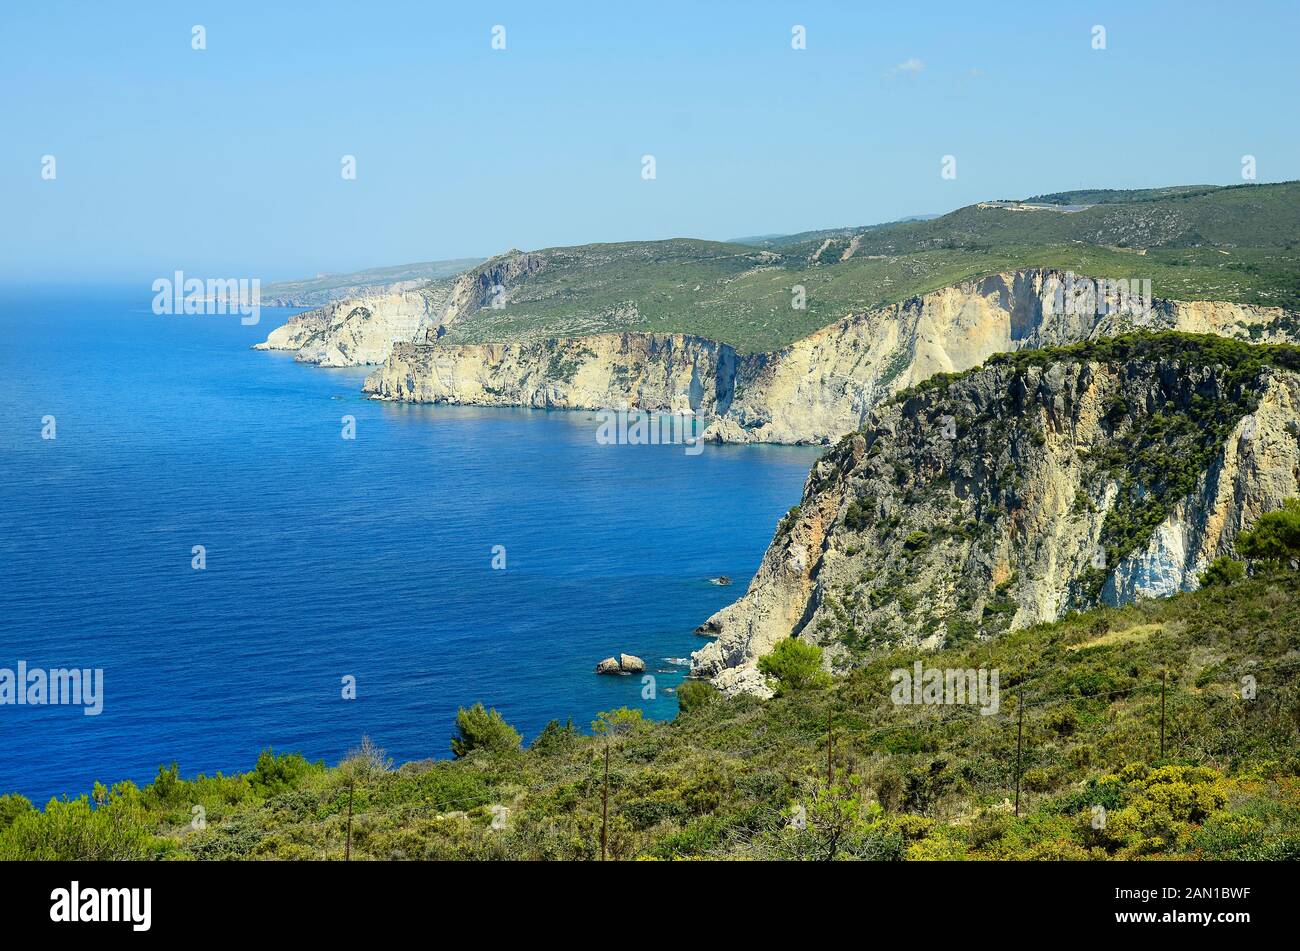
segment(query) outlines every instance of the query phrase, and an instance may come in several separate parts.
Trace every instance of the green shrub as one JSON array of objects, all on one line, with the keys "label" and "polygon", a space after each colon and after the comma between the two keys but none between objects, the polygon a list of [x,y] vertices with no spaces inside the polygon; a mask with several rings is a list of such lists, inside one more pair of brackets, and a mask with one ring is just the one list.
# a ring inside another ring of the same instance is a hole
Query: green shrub
[{"label": "green shrub", "polygon": [[0,831],[0,860],[24,859],[46,861],[97,861],[142,860],[156,857],[163,849],[140,824],[141,812],[136,801],[135,790],[131,785],[128,797],[114,796],[103,806],[94,809],[86,795],[73,800],[51,800],[43,812],[33,809],[23,811],[15,817],[7,829]]},{"label": "green shrub", "polygon": [[150,788],[153,794],[160,802],[169,804],[174,803],[178,800],[184,787],[184,781],[180,779],[178,764],[174,762],[169,766],[160,765],[156,779]]},{"label": "green shrub", "polygon": [[682,829],[663,838],[653,847],[653,854],[660,858],[700,855],[715,847],[721,842],[726,829],[726,821],[719,815],[706,815],[691,820]]},{"label": "green shrub", "polygon": [[857,532],[864,531],[872,525],[874,519],[875,498],[861,499],[854,498],[846,509],[844,520],[844,527],[850,531]]},{"label": "green shrub", "polygon": [[677,695],[680,711],[685,713],[708,706],[721,698],[721,693],[707,681],[696,679],[686,679],[677,689]]},{"label": "green shrub", "polygon": [[776,690],[780,694],[829,685],[830,677],[822,668],[822,648],[793,637],[780,641],[771,653],[761,658],[758,664],[759,670],[776,680]]},{"label": "green shrub", "polygon": [[602,711],[597,714],[598,719],[592,722],[592,729],[595,734],[603,736],[625,734],[636,732],[644,723],[644,715],[642,710],[637,708],[622,707],[609,711]]},{"label": "green shrub", "polygon": [[509,725],[495,709],[487,710],[479,701],[470,708],[459,708],[456,717],[456,734],[451,741],[451,749],[455,757],[460,758],[477,749],[483,749],[495,753],[517,751],[520,747],[522,739],[518,731]]},{"label": "green shrub", "polygon": [[1243,563],[1227,556],[1220,556],[1213,561],[1199,579],[1201,587],[1226,587],[1243,579],[1245,575],[1245,567]]},{"label": "green shrub", "polygon": [[1063,737],[1074,735],[1079,725],[1078,714],[1068,706],[1063,706],[1049,712],[1044,719],[1044,725],[1058,736]]},{"label": "green shrub", "polygon": [[571,717],[563,724],[557,719],[551,719],[531,745],[530,749],[546,756],[554,755],[570,747],[577,739],[579,735]]},{"label": "green shrub", "polygon": [[1012,817],[1004,813],[996,812],[982,812],[971,820],[967,830],[969,846],[977,850],[986,850],[1001,842],[1012,822]]},{"label": "green shrub", "polygon": [[0,796],[0,833],[7,828],[20,816],[33,810],[33,805],[29,800],[19,794],[5,794]]},{"label": "green shrub", "polygon": [[1220,774],[1212,768],[1175,765],[1152,768],[1142,764],[1133,764],[1120,771],[1118,779],[1125,787],[1123,808],[1111,812],[1104,827],[1097,832],[1103,846],[1127,858],[1162,852],[1173,848],[1182,837],[1188,836],[1228,804]]},{"label": "green shrub", "polygon": [[801,505],[795,505],[787,511],[786,515],[779,521],[776,531],[776,536],[782,536],[789,533],[799,518],[801,513]]},{"label": "green shrub", "polygon": [[904,541],[904,547],[909,551],[917,551],[922,550],[929,546],[930,542],[930,534],[924,530],[917,530],[910,533]]},{"label": "green shrub", "polygon": [[[295,753],[276,756],[271,748],[267,748],[259,756],[253,772],[249,777],[251,786],[259,795],[269,796],[294,788],[302,777],[312,770],[313,766],[299,754]],[[159,781],[163,781],[164,770],[160,768]],[[164,791],[170,790],[170,783],[164,785]]]},{"label": "green shrub", "polygon": [[1251,529],[1238,538],[1237,551],[1248,559],[1277,565],[1290,564],[1300,558],[1300,499],[1290,498],[1284,501],[1283,508],[1262,515]]}]

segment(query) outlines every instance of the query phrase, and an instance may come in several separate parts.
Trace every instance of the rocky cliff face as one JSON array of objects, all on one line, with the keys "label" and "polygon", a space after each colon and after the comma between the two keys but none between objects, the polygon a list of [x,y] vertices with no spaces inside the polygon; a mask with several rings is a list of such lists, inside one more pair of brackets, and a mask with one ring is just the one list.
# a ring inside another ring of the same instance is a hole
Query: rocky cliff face
[{"label": "rocky cliff face", "polygon": [[949,287],[871,313],[847,318],[780,350],[743,363],[737,398],[726,416],[714,422],[707,436],[725,442],[828,443],[861,426],[872,408],[884,399],[937,373],[957,372],[977,366],[996,353],[1061,345],[1139,328],[1210,333],[1269,342],[1291,339],[1282,310],[1216,302],[1152,301],[1148,312],[1096,303],[1084,281],[1071,282],[1062,271],[1033,269],[995,275]]},{"label": "rocky cliff face", "polygon": [[[878,311],[849,317],[771,354],[738,355],[728,346],[694,337],[631,333],[484,345],[451,344],[435,331],[399,351],[366,386],[377,397],[397,400],[595,408],[631,405],[651,411],[681,408],[681,395],[703,387],[719,395],[684,403],[709,418],[706,439],[727,442],[829,443],[862,425],[873,407],[899,390],[939,374],[975,367],[994,354],[1087,340],[1135,328],[1188,330],[1262,341],[1289,339],[1292,324],[1281,310],[1225,303],[1156,301],[1140,312],[1099,305],[1058,271],[1036,269],[998,275],[945,288]],[[546,264],[541,256],[510,253],[457,280],[440,325],[453,326]],[[660,356],[666,339],[690,341],[691,359],[668,363],[655,372],[676,375],[641,387],[641,371]]]},{"label": "rocky cliff face", "polygon": [[766,692],[754,663],[782,638],[797,635],[821,644],[834,665],[850,665],[856,654],[901,642],[931,648],[1056,618],[1069,608],[1188,590],[1213,557],[1231,553],[1236,535],[1263,513],[1300,492],[1300,358],[1269,364],[1258,348],[1209,337],[1137,334],[1061,350],[1011,355],[951,382],[928,386],[876,409],[863,430],[842,441],[812,468],[800,505],[783,520],[746,595],[702,624],[699,632],[717,639],[693,654],[693,670],[728,692]]},{"label": "rocky cliff face", "polygon": [[256,345],[254,349],[295,351],[297,361],[326,366],[348,366],[378,364],[388,359],[394,342],[411,340],[444,320],[450,286],[444,284],[412,291],[389,293],[331,303],[292,317],[287,324],[271,332],[266,341]]},{"label": "rocky cliff face", "polygon": [[453,324],[466,319],[482,309],[509,302],[512,293],[518,284],[542,269],[547,261],[540,253],[527,253],[513,249],[490,259],[480,266],[459,276],[453,283],[447,302],[446,323]]},{"label": "rocky cliff face", "polygon": [[402,401],[581,409],[641,409],[657,412],[681,412],[709,416],[725,413],[732,399],[737,355],[731,347],[698,337],[633,333],[592,335],[587,337],[503,344],[456,345],[438,344],[436,330],[425,343],[396,345],[387,363],[365,381],[365,390],[379,398]]},{"label": "rocky cliff face", "polygon": [[425,340],[426,333],[457,323],[498,301],[504,303],[515,285],[544,266],[543,256],[511,250],[453,278],[395,284],[372,293],[331,302],[293,317],[253,349],[296,351],[295,360],[325,366],[379,365],[388,359],[394,344]]}]

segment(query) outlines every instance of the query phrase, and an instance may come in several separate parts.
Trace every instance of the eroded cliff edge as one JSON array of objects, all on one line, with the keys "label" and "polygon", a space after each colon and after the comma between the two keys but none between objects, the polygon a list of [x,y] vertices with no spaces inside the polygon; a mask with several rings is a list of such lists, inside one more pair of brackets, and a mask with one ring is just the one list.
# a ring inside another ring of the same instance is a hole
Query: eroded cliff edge
[{"label": "eroded cliff edge", "polygon": [[284,325],[271,332],[266,341],[255,345],[254,349],[293,351],[297,361],[330,367],[380,364],[388,358],[394,341],[414,338],[428,327],[437,325],[444,310],[445,294],[437,290],[422,289],[388,293],[330,303],[294,316]]},{"label": "eroded cliff edge", "polygon": [[443,324],[464,318],[455,315],[419,329],[414,340],[395,342],[385,363],[366,381],[365,390],[379,399],[585,409],[634,408],[655,412],[690,411],[707,418],[706,438],[712,441],[828,444],[863,425],[873,407],[895,393],[939,373],[958,372],[978,365],[994,354],[1066,344],[1138,329],[1199,332],[1262,342],[1289,340],[1297,320],[1281,309],[1229,303],[1155,300],[1138,313],[1070,298],[1067,275],[1051,269],[1027,269],[958,284],[878,310],[848,317],[777,351],[743,355],[727,345],[699,337],[632,332],[491,344],[455,344],[443,339]]},{"label": "eroded cliff edge", "polygon": [[491,305],[494,297],[541,267],[542,257],[513,250],[454,277],[423,282],[419,288],[393,288],[384,292],[332,302],[294,316],[253,349],[294,351],[296,361],[330,367],[377,365],[387,361],[395,344],[425,339],[428,333],[436,340],[440,330]]},{"label": "eroded cliff edge", "polygon": [[706,621],[699,631],[716,639],[693,654],[692,670],[728,692],[767,692],[755,663],[783,637],[800,636],[821,644],[833,665],[850,666],[855,654],[901,643],[932,647],[1055,619],[1069,609],[1190,590],[1212,558],[1231,553],[1238,532],[1300,490],[1300,350],[1290,347],[1255,347],[1211,336],[1137,333],[1066,348],[1002,356],[955,380],[938,379],[875,409],[863,430],[846,437],[811,469],[801,503],[782,521],[745,596]]},{"label": "eroded cliff edge", "polygon": [[621,333],[515,343],[442,345],[433,334],[425,343],[397,343],[385,365],[365,381],[364,390],[380,398],[400,401],[579,409],[643,409],[659,412],[681,412],[710,418],[727,413],[735,396],[738,356],[732,347],[705,338],[676,334]]}]

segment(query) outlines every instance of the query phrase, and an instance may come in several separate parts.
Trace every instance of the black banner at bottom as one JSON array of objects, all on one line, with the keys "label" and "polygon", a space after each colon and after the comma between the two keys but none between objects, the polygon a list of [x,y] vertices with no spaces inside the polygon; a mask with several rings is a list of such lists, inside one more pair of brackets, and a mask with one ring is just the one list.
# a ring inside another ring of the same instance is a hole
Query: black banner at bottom
[{"label": "black banner at bottom", "polygon": [[782,922],[833,920],[860,928],[920,927],[937,939],[1014,933],[1080,935],[1138,933],[1186,939],[1198,934],[1217,942],[1295,924],[1295,866],[1258,863],[1112,863],[1010,864],[954,863],[808,865],[749,863],[442,864],[438,863],[267,863],[0,863],[0,910],[6,935],[74,933],[82,938],[111,933],[129,940],[188,935],[209,926],[226,935],[245,927],[261,936],[373,937],[376,930],[478,919],[482,924],[527,927],[529,919],[596,926],[625,924],[654,909],[670,921],[678,908],[685,928],[710,931],[713,918],[732,935]]}]

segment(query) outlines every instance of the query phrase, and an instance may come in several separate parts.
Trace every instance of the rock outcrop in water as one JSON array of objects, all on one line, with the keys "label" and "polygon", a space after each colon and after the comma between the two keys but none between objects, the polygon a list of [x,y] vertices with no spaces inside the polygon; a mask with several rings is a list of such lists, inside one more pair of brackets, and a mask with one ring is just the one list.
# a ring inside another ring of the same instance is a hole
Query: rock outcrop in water
[{"label": "rock outcrop in water", "polygon": [[595,673],[605,675],[619,675],[643,673],[645,669],[645,662],[639,657],[622,652],[617,658],[611,656],[601,661],[596,665]]},{"label": "rock outcrop in water", "polygon": [[[636,408],[654,412],[691,411],[707,419],[706,440],[727,442],[829,443],[861,426],[874,406],[898,391],[940,373],[966,370],[995,354],[1095,339],[1136,328],[1210,333],[1261,341],[1288,340],[1295,322],[1281,309],[1228,303],[1155,300],[1142,313],[1120,312],[1066,295],[1066,274],[1035,268],[959,284],[833,324],[776,352],[744,355],[723,344],[700,337],[632,332],[494,344],[450,344],[435,327],[425,329],[417,341],[396,344],[386,364],[366,381],[366,391],[389,400],[590,409]],[[501,275],[460,279],[456,314],[487,305],[492,281],[512,282],[520,268],[544,266],[525,254],[506,258]]]},{"label": "rock outcrop in water", "polygon": [[933,382],[876,409],[864,429],[845,438],[812,468],[800,504],[781,523],[745,596],[704,622],[698,632],[716,639],[693,654],[691,670],[727,692],[766,692],[754,663],[783,637],[800,636],[822,645],[833,665],[850,665],[856,654],[900,643],[932,648],[1057,618],[1069,609],[1191,590],[1211,559],[1231,552],[1238,532],[1300,490],[1300,356],[1295,348],[1260,348],[1208,336],[1134,334],[1068,348],[1004,356],[953,381]]}]

